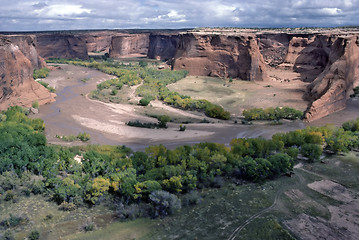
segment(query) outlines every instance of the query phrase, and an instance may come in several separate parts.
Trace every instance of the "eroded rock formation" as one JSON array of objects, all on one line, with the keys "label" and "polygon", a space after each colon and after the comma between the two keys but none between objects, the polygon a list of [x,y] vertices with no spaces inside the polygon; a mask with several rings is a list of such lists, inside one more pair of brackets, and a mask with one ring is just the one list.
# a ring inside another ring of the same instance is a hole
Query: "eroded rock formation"
[{"label": "eroded rock formation", "polygon": [[[38,101],[41,105],[53,101],[54,101],[55,94],[51,93],[39,83],[35,82],[32,76],[34,67],[32,63],[22,52],[19,46],[15,44],[7,37],[0,36],[0,75],[1,79],[0,84],[0,110],[4,110],[13,105],[30,106],[34,101]],[[24,48],[27,49],[31,49],[31,46]],[[20,44],[26,44],[25,42]]]},{"label": "eroded rock formation", "polygon": [[87,51],[90,52],[109,52],[110,47],[112,38],[112,37],[116,34],[108,31],[105,31],[101,32],[95,32],[86,34],[82,34],[87,47]]},{"label": "eroded rock formation", "polygon": [[177,34],[172,35],[166,34],[151,34],[149,38],[149,47],[147,56],[153,59],[164,60],[166,61],[171,59],[175,57],[175,56],[180,39],[180,36]]},{"label": "eroded rock formation", "polygon": [[13,43],[18,46],[20,50],[25,56],[27,58],[31,61],[33,67],[37,69],[39,69],[47,66],[46,63],[42,57],[40,57],[37,51],[37,47],[35,43],[36,41],[35,39],[36,37],[32,35],[11,35],[6,37]]},{"label": "eroded rock formation", "polygon": [[124,35],[117,36],[113,36],[111,42],[110,51],[109,49],[109,54],[111,58],[117,58],[135,56],[147,56],[149,44],[149,34],[122,34]]},{"label": "eroded rock formation", "polygon": [[208,35],[188,33],[180,35],[180,39],[175,57],[175,61],[173,67],[175,69],[185,69],[189,71],[189,74],[194,75],[222,77],[230,77],[239,78],[245,80],[254,80],[261,81],[267,79],[266,72],[266,67],[255,37],[250,35],[233,36],[223,35]]},{"label": "eroded rock formation", "polygon": [[308,87],[307,97],[312,100],[306,112],[305,117],[308,121],[313,121],[334,112],[344,109],[346,106],[346,102],[353,90],[353,88],[359,85],[359,36],[337,37],[330,48],[330,52],[328,62],[324,70]]},{"label": "eroded rock formation", "polygon": [[89,59],[86,42],[83,37],[77,35],[69,34],[52,34],[37,34],[37,49],[40,56],[46,59],[51,58],[74,58],[85,59],[83,60]]}]

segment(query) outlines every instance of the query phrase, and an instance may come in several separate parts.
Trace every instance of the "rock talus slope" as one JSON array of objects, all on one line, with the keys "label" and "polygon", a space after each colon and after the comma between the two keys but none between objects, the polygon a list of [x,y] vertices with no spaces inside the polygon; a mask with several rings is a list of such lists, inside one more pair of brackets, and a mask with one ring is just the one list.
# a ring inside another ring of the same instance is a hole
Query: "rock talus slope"
[{"label": "rock talus slope", "polygon": [[0,84],[0,109],[5,111],[9,106],[18,105],[29,107],[34,101],[38,101],[40,105],[54,101],[55,94],[50,93],[47,89],[40,84],[34,81],[32,76],[34,67],[31,61],[23,54],[18,45],[14,44],[6,37],[0,37],[0,75],[1,79]]}]

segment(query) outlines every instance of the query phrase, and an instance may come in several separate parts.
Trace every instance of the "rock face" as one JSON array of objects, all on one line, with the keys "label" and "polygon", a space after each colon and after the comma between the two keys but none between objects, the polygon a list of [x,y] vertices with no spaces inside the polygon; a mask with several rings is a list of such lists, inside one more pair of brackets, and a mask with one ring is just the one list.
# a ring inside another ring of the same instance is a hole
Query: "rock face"
[{"label": "rock face", "polygon": [[300,73],[303,81],[311,82],[323,71],[327,64],[332,43],[332,38],[328,36],[322,35],[305,35],[303,36],[296,36],[292,37],[289,43],[288,51],[282,66],[292,68],[296,72]]},{"label": "rock face", "polygon": [[38,101],[40,105],[43,104],[54,101],[55,94],[50,93],[47,89],[40,84],[34,81],[32,76],[34,67],[32,63],[22,52],[19,46],[11,42],[9,38],[0,36],[0,75],[1,79],[0,84],[0,109],[4,110],[13,105],[20,105],[29,107],[34,101]]},{"label": "rock face", "polygon": [[111,42],[111,44],[109,52],[109,56],[112,58],[117,58],[133,56],[147,56],[149,44],[149,34],[122,34],[124,35],[117,36],[113,36]]},{"label": "rock face", "polygon": [[181,33],[177,51],[175,55],[174,69],[185,69],[189,71],[189,74],[194,75],[222,77],[232,77],[250,81],[255,80],[261,81],[267,79],[266,72],[266,67],[258,46],[255,37],[251,36],[204,35],[200,34],[186,33],[188,34],[182,34]]},{"label": "rock face", "polygon": [[350,36],[346,37],[340,37],[336,38],[330,48],[330,52],[328,62],[324,70],[308,87],[307,97],[313,101],[309,106],[306,112],[305,117],[307,121],[313,121],[334,112],[344,109],[346,106],[346,102],[353,90],[353,88],[359,85],[359,36]]},{"label": "rock face", "polygon": [[180,36],[177,34],[173,35],[159,34],[151,34],[149,37],[149,47],[147,56],[153,59],[164,60],[166,61],[171,59],[175,57],[175,56],[180,39]]},{"label": "rock face", "polygon": [[89,59],[86,42],[83,37],[77,35],[69,34],[57,34],[41,34],[37,35],[37,49],[40,56],[46,59],[51,58],[77,58],[86,60]]},{"label": "rock face", "polygon": [[12,35],[6,37],[13,43],[18,46],[20,50],[25,56],[27,58],[31,61],[33,67],[37,69],[39,69],[47,66],[46,63],[42,57],[40,57],[37,51],[37,47],[35,43],[35,36],[31,35]]},{"label": "rock face", "polygon": [[109,52],[110,47],[112,38],[114,35],[114,33],[106,31],[102,32],[96,32],[85,34],[84,33],[83,38],[86,44],[88,53],[89,52],[101,52],[106,51],[104,52]]}]

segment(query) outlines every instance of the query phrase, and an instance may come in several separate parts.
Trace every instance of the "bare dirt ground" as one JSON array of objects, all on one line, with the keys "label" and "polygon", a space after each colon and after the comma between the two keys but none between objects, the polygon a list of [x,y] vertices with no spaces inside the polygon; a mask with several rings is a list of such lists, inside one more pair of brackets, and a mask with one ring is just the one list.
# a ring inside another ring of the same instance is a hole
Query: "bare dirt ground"
[{"label": "bare dirt ground", "polygon": [[235,79],[231,82],[223,80],[218,78],[190,76],[173,84],[169,85],[170,90],[179,92],[197,99],[204,98],[223,107],[232,113],[232,116],[238,117],[242,115],[243,110],[252,108],[285,107],[291,107],[303,111],[307,108],[308,102],[302,98],[308,83],[300,81],[300,75],[290,70],[277,69],[273,68],[268,68],[269,81],[262,81],[252,82],[239,80]]},{"label": "bare dirt ground", "polygon": [[[302,239],[328,239],[332,240],[343,239],[358,239],[359,233],[359,226],[358,222],[359,210],[359,195],[357,191],[346,187],[337,182],[332,181],[326,176],[312,172],[303,168],[303,164],[295,168],[303,170],[307,173],[323,178],[322,180],[311,182],[307,185],[308,188],[322,195],[326,202],[331,202],[331,204],[323,206],[318,200],[304,193],[298,189],[292,189],[284,193],[294,202],[296,202],[297,207],[307,210],[295,218],[285,221],[284,223],[294,234]],[[329,215],[328,219],[318,216],[313,216],[309,214],[312,210],[323,212],[328,211]]]},{"label": "bare dirt ground", "polygon": [[[95,89],[97,84],[114,77],[92,69],[88,69],[83,67],[68,65],[60,65],[59,69],[52,71],[45,81],[57,90],[57,101],[51,104],[45,105],[40,107],[40,113],[35,116],[44,119],[46,127],[46,134],[49,142],[54,144],[73,145],[76,143],[66,143],[55,137],[57,135],[76,135],[80,132],[88,132],[91,136],[90,143],[97,144],[104,144],[119,145],[124,144],[136,150],[144,149],[147,145],[163,144],[169,147],[174,147],[185,144],[192,144],[200,142],[207,141],[229,144],[231,139],[239,137],[259,137],[270,138],[274,133],[282,131],[288,131],[305,127],[301,121],[295,122],[286,122],[280,126],[270,126],[262,124],[249,126],[238,124],[234,124],[233,121],[219,121],[216,119],[209,119],[211,123],[207,124],[203,123],[187,124],[187,128],[185,132],[179,132],[179,123],[168,123],[169,128],[164,130],[136,128],[125,125],[126,122],[136,120],[151,122],[156,122],[157,120],[144,115],[145,108],[141,106],[128,104],[119,104],[105,103],[88,99],[86,95],[90,92]],[[197,119],[209,118],[197,112],[190,112],[172,108],[160,102],[154,101],[149,109],[164,112],[184,118]],[[128,95],[133,95],[134,89],[128,91]],[[257,107],[262,107],[260,100]],[[260,86],[261,90],[267,88]],[[254,95],[252,100],[258,98]],[[87,81],[80,81],[85,78]],[[257,88],[257,84],[252,84]]]}]

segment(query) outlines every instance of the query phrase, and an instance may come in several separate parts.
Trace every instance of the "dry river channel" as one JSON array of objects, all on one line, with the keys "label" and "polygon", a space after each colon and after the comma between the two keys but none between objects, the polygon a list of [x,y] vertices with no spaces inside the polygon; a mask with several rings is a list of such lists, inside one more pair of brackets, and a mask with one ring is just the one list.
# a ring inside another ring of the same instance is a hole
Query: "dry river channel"
[{"label": "dry river channel", "polygon": [[[205,123],[187,124],[184,132],[179,132],[179,123],[168,123],[169,129],[146,129],[126,126],[126,122],[135,120],[146,121],[154,121],[154,119],[144,116],[137,111],[141,106],[126,104],[105,103],[89,99],[86,95],[96,88],[96,84],[114,77],[96,70],[72,65],[59,64],[58,69],[51,71],[49,76],[44,81],[55,87],[57,96],[55,102],[40,107],[39,114],[32,116],[44,119],[46,127],[46,135],[49,143],[65,145],[84,144],[79,142],[65,142],[56,137],[56,135],[76,135],[80,132],[88,132],[91,136],[90,144],[126,145],[136,151],[144,150],[147,146],[161,144],[169,148],[174,148],[181,145],[203,142],[215,142],[229,145],[232,138],[253,138],[258,137],[269,138],[277,132],[284,132],[304,128],[305,124],[301,121],[284,121],[283,125],[274,126],[263,124],[246,125],[234,124],[233,120],[225,121],[219,121],[215,119],[210,119],[212,123]],[[337,125],[347,120],[359,117],[359,102],[351,100],[347,109],[312,123],[309,125],[319,125],[327,123],[333,123]]]}]

